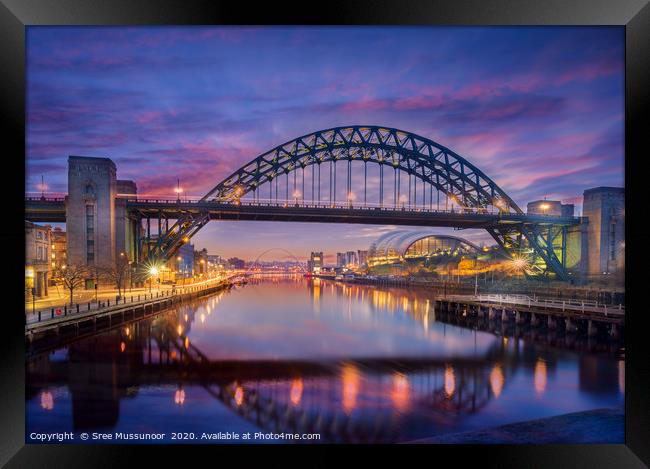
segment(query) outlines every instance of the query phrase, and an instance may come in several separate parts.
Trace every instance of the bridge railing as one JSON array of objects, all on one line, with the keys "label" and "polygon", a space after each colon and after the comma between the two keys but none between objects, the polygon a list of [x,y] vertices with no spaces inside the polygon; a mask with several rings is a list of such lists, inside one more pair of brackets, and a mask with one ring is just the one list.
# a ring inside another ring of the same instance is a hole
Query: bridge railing
[{"label": "bridge railing", "polygon": [[121,306],[137,306],[143,304],[157,301],[208,289],[213,287],[221,282],[234,281],[232,277],[211,279],[191,284],[184,286],[180,286],[168,289],[141,293],[117,295],[113,298],[102,298],[97,301],[91,301],[80,303],[66,304],[49,308],[30,311],[26,310],[25,315],[25,319],[26,325],[36,324],[42,322],[65,318],[69,316],[94,312],[95,314]]},{"label": "bridge railing", "polygon": [[[288,200],[254,199],[244,199],[237,201],[205,201],[201,203],[237,206],[262,207],[293,208],[324,208],[393,211],[426,212],[457,214],[467,213],[497,215],[501,214],[498,210],[485,208],[459,208],[443,209],[429,206],[404,203],[397,205],[389,203],[382,204],[370,203],[361,203],[354,201],[339,201],[335,202],[325,201],[303,201],[294,199]],[[187,197],[179,199],[171,197],[159,197],[151,198],[129,197],[126,202],[138,203],[176,205],[181,204],[197,204],[202,200],[197,197]]]},{"label": "bridge railing", "polygon": [[540,298],[535,296],[521,295],[483,294],[472,296],[474,300],[500,304],[514,304],[531,307],[533,306],[546,308],[577,311],[575,310],[597,312],[616,314],[624,314],[625,310],[625,306],[621,304],[615,305],[602,304],[596,301],[547,298]]},{"label": "bridge railing", "polygon": [[[231,206],[289,208],[305,208],[380,211],[447,214],[457,215],[467,214],[501,216],[519,216],[520,214],[510,212],[506,213],[501,212],[493,207],[487,208],[462,207],[440,208],[431,204],[387,203],[382,204],[353,201],[308,201],[297,199],[245,199],[229,201],[202,201],[202,197],[194,196],[184,196],[180,197],[174,196],[134,196],[127,194],[117,194],[129,203],[140,203],[172,206],[176,205],[197,204],[210,204]],[[50,193],[46,195],[30,193],[26,193],[26,202],[61,202],[65,201],[66,194]],[[557,219],[571,219],[575,222],[579,222],[582,217],[566,217],[549,214],[525,214],[550,220]]]}]

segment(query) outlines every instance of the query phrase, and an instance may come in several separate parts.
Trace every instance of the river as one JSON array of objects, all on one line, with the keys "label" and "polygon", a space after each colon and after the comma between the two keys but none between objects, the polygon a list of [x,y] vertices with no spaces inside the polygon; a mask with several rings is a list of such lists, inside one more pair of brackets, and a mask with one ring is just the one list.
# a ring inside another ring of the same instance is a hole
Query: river
[{"label": "river", "polygon": [[[147,443],[285,442],[303,438],[300,442],[402,442],[598,408],[622,408],[624,404],[624,361],[612,353],[590,351],[589,347],[565,347],[544,337],[521,338],[513,331],[488,331],[468,325],[453,325],[437,318],[428,291],[382,288],[291,276],[254,277],[250,282],[128,325],[78,341],[27,361],[26,440],[34,444],[34,434],[73,432],[77,444],[82,433],[89,435],[87,442],[136,443],[140,440],[114,439],[159,434]],[[603,443],[623,443],[603,434]],[[279,440],[278,434],[295,436]]]}]

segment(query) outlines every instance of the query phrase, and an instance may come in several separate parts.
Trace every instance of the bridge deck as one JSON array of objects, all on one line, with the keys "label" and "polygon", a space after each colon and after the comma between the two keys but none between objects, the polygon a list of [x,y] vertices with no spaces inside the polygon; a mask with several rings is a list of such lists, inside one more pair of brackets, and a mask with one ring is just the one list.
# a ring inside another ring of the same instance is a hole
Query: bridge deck
[{"label": "bridge deck", "polygon": [[[127,199],[127,209],[145,218],[156,218],[160,217],[174,219],[189,213],[208,213],[212,220],[234,220],[339,223],[370,224],[381,224],[467,228],[482,228],[513,224],[534,224],[573,225],[581,222],[581,217],[562,217],[547,215],[515,214],[503,214],[472,210],[454,211],[407,207],[399,208],[341,204],[277,203],[222,203],[216,202]],[[26,219],[38,222],[65,222],[65,202],[64,198],[52,199],[27,198],[26,203]]]}]

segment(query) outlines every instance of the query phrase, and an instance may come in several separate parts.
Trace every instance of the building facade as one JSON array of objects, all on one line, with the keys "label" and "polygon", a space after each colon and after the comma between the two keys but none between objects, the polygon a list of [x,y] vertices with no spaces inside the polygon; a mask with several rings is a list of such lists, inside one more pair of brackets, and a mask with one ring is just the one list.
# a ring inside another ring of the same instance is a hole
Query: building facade
[{"label": "building facade", "polygon": [[322,270],[323,266],[323,252],[311,252],[310,258],[308,261],[307,268],[308,272],[315,274],[320,274]]},{"label": "building facade", "polygon": [[67,233],[59,227],[56,227],[50,231],[51,245],[51,273],[50,278],[55,281],[61,277],[62,270],[67,264]]},{"label": "building facade", "polygon": [[138,243],[137,234],[140,226],[136,219],[129,218],[126,206],[126,202],[127,198],[137,195],[137,187],[135,182],[128,180],[116,180],[116,187],[117,192],[114,203],[115,205],[115,241],[116,245],[115,249],[116,255],[123,253],[132,261],[138,259]]},{"label": "building facade", "polygon": [[43,298],[48,296],[48,288],[50,268],[51,250],[51,226],[40,226],[27,221],[25,223],[26,247],[26,291],[27,297]]},{"label": "building facade", "polygon": [[182,245],[176,253],[175,261],[176,277],[187,278],[193,277],[194,273],[195,258],[194,257],[194,244],[187,243]]},{"label": "building facade", "polygon": [[208,252],[206,248],[203,248],[202,250],[194,252],[194,273],[197,275],[203,275],[207,274],[208,268]]},{"label": "building facade", "polygon": [[116,245],[116,232],[115,199],[117,191],[116,167],[112,160],[105,158],[70,156],[68,160],[68,193],[66,210],[67,242],[68,261],[70,265],[81,265],[90,266],[113,265],[115,261]]},{"label": "building facade", "polygon": [[598,187],[584,191],[583,216],[588,218],[587,236],[588,250],[587,271],[590,277],[614,275],[623,275],[625,265],[625,195],[624,188],[608,187]]},{"label": "building facade", "polygon": [[527,214],[535,214],[570,217],[574,216],[574,204],[563,204],[559,201],[547,200],[538,200],[527,203]]}]

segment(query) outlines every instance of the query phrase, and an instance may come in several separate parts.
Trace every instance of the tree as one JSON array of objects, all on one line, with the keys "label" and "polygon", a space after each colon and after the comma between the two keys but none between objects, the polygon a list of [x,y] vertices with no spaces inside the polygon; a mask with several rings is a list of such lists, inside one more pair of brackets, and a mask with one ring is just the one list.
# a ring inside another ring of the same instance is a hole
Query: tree
[{"label": "tree", "polygon": [[121,297],[130,273],[130,263],[128,258],[123,252],[117,257],[114,265],[103,268],[102,272],[106,278],[110,279],[115,285],[118,291],[118,295]]},{"label": "tree", "polygon": [[64,285],[70,292],[70,305],[73,305],[73,294],[74,290],[83,285],[89,273],[87,267],[83,265],[69,265],[62,268],[61,279]]}]

